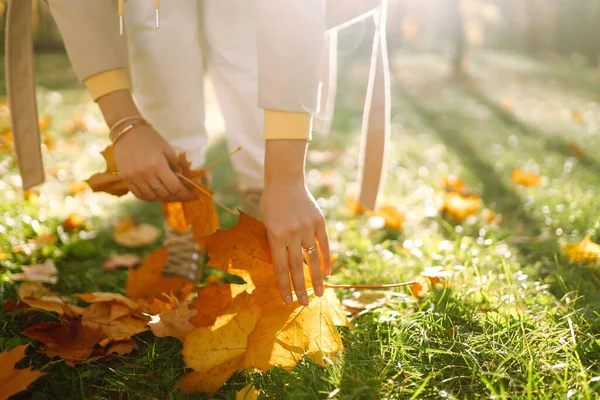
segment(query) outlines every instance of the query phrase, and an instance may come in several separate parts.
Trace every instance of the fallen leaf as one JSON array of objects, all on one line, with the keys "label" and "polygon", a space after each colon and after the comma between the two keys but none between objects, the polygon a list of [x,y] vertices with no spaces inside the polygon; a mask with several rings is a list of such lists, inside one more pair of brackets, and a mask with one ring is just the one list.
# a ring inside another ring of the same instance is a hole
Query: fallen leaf
[{"label": "fallen leaf", "polygon": [[35,189],[26,189],[25,191],[24,189],[23,196],[24,200],[28,201],[31,200],[36,200],[38,199],[40,194],[39,190]]},{"label": "fallen leaf", "polygon": [[476,213],[481,205],[481,199],[475,195],[464,196],[461,194],[454,192],[437,192],[434,201],[439,212],[443,214],[446,213],[452,216],[458,221],[463,221],[467,217]]},{"label": "fallen leaf", "polygon": [[52,122],[52,117],[48,115],[43,115],[38,118],[38,122],[40,131],[44,132],[45,131],[49,128]]},{"label": "fallen leaf", "polygon": [[63,221],[62,225],[64,229],[68,232],[72,231],[77,228],[81,227],[85,221],[85,219],[81,214],[77,213],[72,213]]},{"label": "fallen leaf", "polygon": [[421,298],[425,297],[431,290],[435,285],[443,283],[443,280],[452,276],[452,272],[445,270],[441,267],[435,267],[431,268],[426,268],[423,273],[418,275],[413,279],[414,283],[412,284],[411,289],[412,294],[416,297]]},{"label": "fallen leaf", "polygon": [[106,259],[103,265],[103,270],[111,271],[119,268],[123,268],[127,269],[139,264],[142,260],[140,256],[133,254],[116,254]]},{"label": "fallen leaf", "polygon": [[126,285],[126,296],[133,299],[155,297],[159,297],[164,294],[179,293],[186,285],[186,280],[178,277],[172,277],[164,278],[162,274],[167,257],[167,252],[166,247],[161,247],[156,250],[147,256],[142,265],[138,269],[129,269]]},{"label": "fallen leaf", "polygon": [[37,379],[45,374],[39,371],[34,371],[29,367],[22,369],[15,369],[15,365],[25,357],[25,351],[29,345],[25,344],[16,347],[11,350],[0,353],[0,400],[5,400],[14,395],[24,390]]},{"label": "fallen leaf", "polygon": [[265,371],[276,365],[287,370],[293,368],[305,353],[311,359],[319,364],[324,365],[323,356],[330,357],[343,350],[343,345],[336,326],[347,325],[347,319],[335,294],[332,289],[326,289],[323,297],[309,296],[309,305],[305,307],[296,305],[288,306],[279,302],[270,307],[262,309],[263,314],[253,331],[248,338],[248,349],[245,355],[244,368],[255,368]]},{"label": "fallen leaf", "polygon": [[403,224],[406,219],[404,213],[400,210],[398,206],[390,205],[379,206],[375,211],[367,211],[367,215],[371,217],[376,216],[382,217],[386,226],[393,229],[401,229]]},{"label": "fallen leaf", "polygon": [[51,312],[55,312],[61,316],[71,317],[75,317],[80,316],[83,312],[83,308],[67,303],[59,297],[55,296],[56,297],[50,297],[34,298],[26,297],[20,300],[24,303],[30,306],[31,308]]},{"label": "fallen leaf", "polygon": [[175,296],[163,294],[160,298],[155,297],[139,298],[135,300],[138,305],[139,309],[144,313],[151,315],[158,315],[168,310],[173,309],[179,305],[179,301]]},{"label": "fallen leaf", "polygon": [[152,318],[149,326],[155,336],[160,337],[172,336],[183,342],[187,334],[192,331],[195,327],[190,321],[192,317],[196,316],[198,312],[196,308],[191,308],[186,305],[182,305],[177,308],[166,311],[157,316]]},{"label": "fallen leaf", "polygon": [[225,309],[234,296],[232,292],[231,285],[224,284],[224,285],[207,286],[198,290],[198,297],[189,305],[190,309],[194,309],[196,311],[196,315],[190,319],[190,323],[196,327],[205,327],[214,324],[217,318]]},{"label": "fallen leaf", "polygon": [[481,218],[484,222],[489,223],[491,223],[495,221],[496,219],[496,214],[491,210],[487,208],[481,212]]},{"label": "fallen leaf", "polygon": [[568,257],[570,263],[579,263],[594,262],[600,260],[600,245],[597,244],[591,241],[590,235],[586,235],[584,239],[580,243],[570,244],[565,245],[562,249],[563,253]]},{"label": "fallen leaf", "polygon": [[182,354],[187,366],[198,372],[205,372],[244,355],[248,344],[248,335],[252,332],[260,317],[260,309],[254,305],[252,296],[244,292],[235,298],[222,315],[218,317],[213,326],[196,328],[185,336]]},{"label": "fallen leaf", "polygon": [[132,336],[138,334],[147,330],[147,323],[149,318],[145,316],[138,310],[133,310],[121,302],[117,301],[107,301],[103,302],[93,303],[90,307],[86,308],[82,316],[82,324],[92,329],[100,329],[106,337],[112,340],[123,340],[128,339]]},{"label": "fallen leaf", "polygon": [[116,301],[122,303],[133,310],[139,308],[136,302],[122,295],[117,293],[107,292],[90,292],[88,293],[77,294],[76,296],[80,298],[88,303],[92,303],[105,302]]},{"label": "fallen leaf", "polygon": [[364,213],[367,209],[367,208],[360,204],[355,194],[348,194],[346,198],[346,202],[348,210],[349,210],[352,215],[358,215]]},{"label": "fallen leaf", "polygon": [[446,190],[451,191],[461,192],[465,187],[465,182],[461,179],[455,176],[446,176],[441,178],[438,184],[441,188]]},{"label": "fallen leaf", "polygon": [[236,400],[257,400],[260,393],[260,391],[254,387],[255,386],[251,383],[250,383],[236,393]]},{"label": "fallen leaf", "polygon": [[236,372],[240,370],[243,360],[243,356],[239,356],[212,369],[207,371],[197,372],[192,372],[187,374],[177,383],[176,388],[186,393],[197,392],[202,392],[211,393],[215,392]]},{"label": "fallen leaf", "polygon": [[71,195],[75,195],[89,190],[91,189],[89,185],[84,181],[74,181],[69,184],[69,191]]},{"label": "fallen leaf", "polygon": [[17,289],[17,294],[19,299],[28,298],[34,298],[38,299],[46,297],[55,297],[59,295],[40,283],[34,282],[22,282]]},{"label": "fallen leaf", "polygon": [[107,346],[106,354],[110,354],[125,355],[130,353],[134,350],[140,349],[138,345],[135,341],[131,339],[125,340],[113,341]]},{"label": "fallen leaf", "polygon": [[515,169],[510,176],[512,180],[517,183],[528,187],[540,185],[541,181],[541,177],[535,174],[531,173],[526,173],[519,169]]},{"label": "fallen leaf", "polygon": [[349,311],[353,313],[357,313],[363,310],[368,310],[380,307],[386,304],[388,297],[385,293],[377,292],[371,292],[357,291],[352,293],[352,297],[344,299],[341,302],[344,307]]},{"label": "fallen leaf", "polygon": [[15,281],[25,281],[40,282],[56,284],[58,281],[58,271],[52,259],[48,259],[45,263],[41,264],[34,264],[27,266],[22,266],[22,273],[13,274],[11,278]]},{"label": "fallen leaf", "polygon": [[22,333],[26,336],[39,341],[46,345],[46,354],[50,357],[58,356],[65,359],[78,360],[86,360],[92,353],[94,346],[100,342],[104,336],[101,329],[87,327],[74,320],[65,320],[67,321],[49,323],[45,322],[26,329]]},{"label": "fallen leaf", "polygon": [[122,229],[114,232],[114,239],[116,243],[122,246],[132,248],[147,246],[155,242],[160,237],[160,230],[152,225],[146,224],[142,224],[138,225],[132,225],[129,229],[125,230]]}]

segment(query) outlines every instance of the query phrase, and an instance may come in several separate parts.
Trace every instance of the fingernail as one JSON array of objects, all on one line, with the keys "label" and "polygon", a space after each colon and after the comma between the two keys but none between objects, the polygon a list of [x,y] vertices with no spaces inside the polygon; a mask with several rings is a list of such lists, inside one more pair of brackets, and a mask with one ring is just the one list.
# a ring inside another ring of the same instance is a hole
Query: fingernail
[{"label": "fingernail", "polygon": [[316,295],[320,297],[322,296],[324,291],[322,286],[316,286],[314,289]]},{"label": "fingernail", "polygon": [[299,299],[300,304],[304,305],[304,306],[308,305],[308,296],[306,295],[302,295]]},{"label": "fingernail", "polygon": [[292,296],[290,295],[288,295],[284,297],[284,301],[287,305],[291,305],[293,302]]}]

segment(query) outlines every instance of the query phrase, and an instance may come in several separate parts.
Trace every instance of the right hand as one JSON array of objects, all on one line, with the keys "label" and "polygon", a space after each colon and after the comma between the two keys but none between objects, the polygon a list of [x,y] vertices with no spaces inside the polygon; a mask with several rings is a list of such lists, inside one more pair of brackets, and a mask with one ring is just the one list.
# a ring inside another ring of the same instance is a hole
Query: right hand
[{"label": "right hand", "polygon": [[144,125],[137,125],[114,144],[114,154],[119,174],[130,190],[137,197],[148,202],[157,201],[165,202],[180,201],[190,201],[196,198],[181,182],[170,168],[169,163],[176,164],[177,158],[174,150],[152,127]]}]

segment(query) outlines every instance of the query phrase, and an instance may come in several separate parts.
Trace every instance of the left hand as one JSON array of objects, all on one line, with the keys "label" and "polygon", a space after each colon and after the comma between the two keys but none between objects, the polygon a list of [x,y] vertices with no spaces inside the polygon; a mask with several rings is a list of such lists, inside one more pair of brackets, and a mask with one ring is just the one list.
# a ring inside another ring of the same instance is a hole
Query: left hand
[{"label": "left hand", "polygon": [[288,179],[281,181],[268,182],[265,186],[261,201],[261,216],[266,228],[271,249],[273,262],[281,296],[286,304],[292,304],[293,300],[290,282],[290,275],[299,302],[304,306],[308,305],[308,297],[304,278],[303,255],[306,255],[315,294],[319,297],[323,295],[324,285],[321,273],[330,274],[330,259],[329,242],[324,218],[314,198],[306,187],[303,179]]}]

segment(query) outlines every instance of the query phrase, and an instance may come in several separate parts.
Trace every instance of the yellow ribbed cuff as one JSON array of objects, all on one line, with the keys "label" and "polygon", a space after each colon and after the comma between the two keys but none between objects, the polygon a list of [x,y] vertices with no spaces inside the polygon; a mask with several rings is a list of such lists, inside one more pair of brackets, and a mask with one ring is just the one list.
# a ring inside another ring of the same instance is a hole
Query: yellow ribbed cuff
[{"label": "yellow ribbed cuff", "polygon": [[299,112],[290,112],[274,110],[264,110],[264,140],[286,139],[305,140],[311,140],[311,125],[312,119],[310,114]]},{"label": "yellow ribbed cuff", "polygon": [[97,100],[101,97],[113,92],[121,90],[131,90],[131,85],[129,76],[126,69],[120,68],[102,72],[87,78],[84,81],[94,100]]}]

